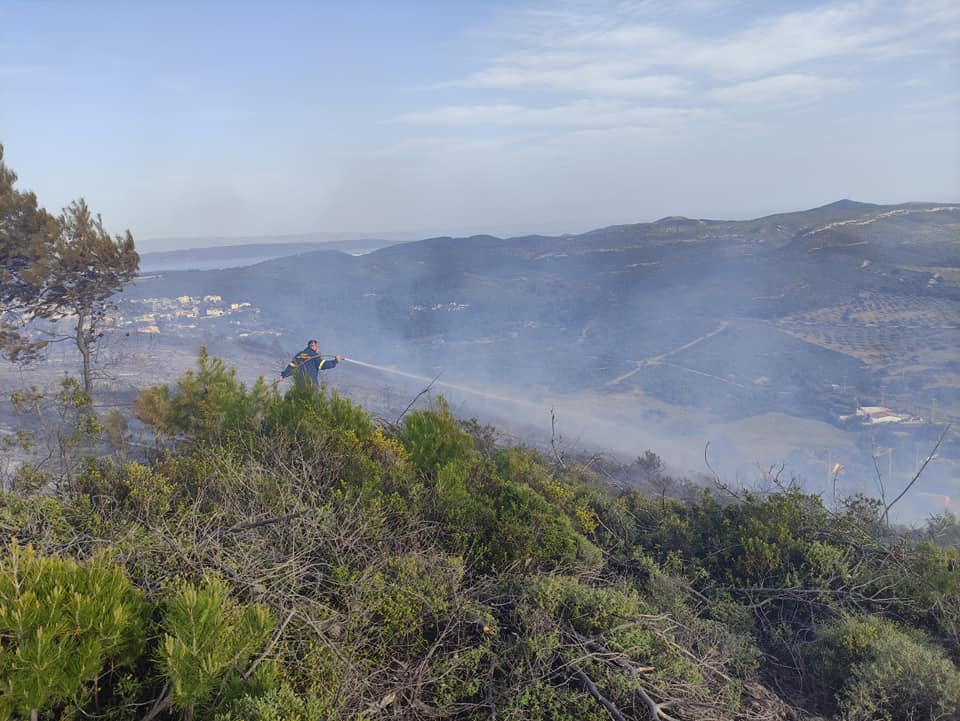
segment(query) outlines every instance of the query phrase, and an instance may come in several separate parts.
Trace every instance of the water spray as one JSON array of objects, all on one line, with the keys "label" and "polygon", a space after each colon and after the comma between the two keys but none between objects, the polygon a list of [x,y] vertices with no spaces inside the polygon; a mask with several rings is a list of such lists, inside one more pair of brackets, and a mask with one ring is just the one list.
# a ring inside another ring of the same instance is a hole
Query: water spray
[{"label": "water spray", "polygon": [[480,389],[462,385],[439,381],[435,378],[420,375],[351,358],[344,358],[344,361],[372,369],[405,377],[410,379],[428,383],[464,393],[504,402],[519,404],[539,408],[539,405],[515,398],[498,395]]}]

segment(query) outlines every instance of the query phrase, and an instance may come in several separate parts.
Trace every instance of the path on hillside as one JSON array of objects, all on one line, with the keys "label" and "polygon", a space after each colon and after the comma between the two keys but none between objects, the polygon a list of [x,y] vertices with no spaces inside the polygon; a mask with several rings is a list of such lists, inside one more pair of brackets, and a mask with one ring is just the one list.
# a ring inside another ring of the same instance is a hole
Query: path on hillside
[{"label": "path on hillside", "polygon": [[746,390],[748,387],[740,383],[738,383],[729,379],[702,371],[690,368],[673,363],[665,362],[664,365],[712,379]]},{"label": "path on hillside", "polygon": [[667,358],[690,348],[717,335],[725,330],[731,325],[731,321],[722,320],[717,328],[679,347],[665,353],[635,362],[637,367],[607,382],[606,385],[611,386],[618,385],[623,381],[639,372],[643,368],[652,365],[656,365],[664,362]]},{"label": "path on hillside", "polygon": [[825,225],[803,233],[804,236],[809,236],[835,228],[851,225],[855,226],[862,225],[867,225],[889,217],[922,213],[926,213],[952,211],[960,210],[960,206],[954,205],[946,205],[930,208],[902,208],[890,210],[873,214],[866,217],[855,218],[832,222]]}]

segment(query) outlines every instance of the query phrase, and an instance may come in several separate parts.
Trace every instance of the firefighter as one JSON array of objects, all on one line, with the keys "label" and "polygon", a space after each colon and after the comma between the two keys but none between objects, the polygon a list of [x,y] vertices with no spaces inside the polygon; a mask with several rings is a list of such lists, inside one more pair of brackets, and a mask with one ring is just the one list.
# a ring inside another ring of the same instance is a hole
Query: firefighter
[{"label": "firefighter", "polygon": [[319,385],[318,374],[320,370],[328,370],[333,368],[345,358],[341,355],[325,358],[320,354],[317,340],[310,339],[305,349],[296,354],[280,374],[278,381],[293,376],[295,381],[299,384],[311,383],[315,386]]}]

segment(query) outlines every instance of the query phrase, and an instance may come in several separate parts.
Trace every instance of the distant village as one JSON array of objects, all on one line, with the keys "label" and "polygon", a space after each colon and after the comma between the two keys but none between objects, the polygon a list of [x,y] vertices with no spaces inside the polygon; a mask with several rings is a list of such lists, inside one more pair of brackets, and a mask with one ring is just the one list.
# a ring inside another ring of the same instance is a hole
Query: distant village
[{"label": "distant village", "polygon": [[209,323],[226,324],[236,327],[234,335],[239,338],[263,336],[278,336],[282,333],[277,330],[257,328],[257,321],[261,311],[249,302],[224,302],[221,295],[196,296],[184,295],[176,297],[136,298],[126,300],[123,305],[122,312],[108,319],[118,328],[132,328],[137,333],[148,336],[167,334],[175,336],[185,335]]}]

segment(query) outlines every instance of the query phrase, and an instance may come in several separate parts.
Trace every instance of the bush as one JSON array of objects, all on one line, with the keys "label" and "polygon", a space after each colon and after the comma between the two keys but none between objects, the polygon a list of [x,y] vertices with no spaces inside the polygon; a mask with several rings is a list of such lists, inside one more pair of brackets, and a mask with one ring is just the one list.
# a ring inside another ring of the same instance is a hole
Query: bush
[{"label": "bush", "polygon": [[118,463],[100,461],[96,463],[91,462],[78,477],[76,487],[77,492],[89,497],[92,507],[102,510],[107,506],[124,518],[134,518],[155,520],[167,515],[177,487],[157,468],[152,468],[138,462]]},{"label": "bush", "polygon": [[233,703],[229,711],[215,715],[214,721],[328,721],[329,717],[324,707],[317,699],[307,696],[298,696],[289,685],[283,684],[279,688],[271,689],[261,696],[245,695]]},{"label": "bush", "polygon": [[341,435],[349,434],[361,442],[369,440],[375,430],[374,423],[366,411],[334,391],[328,394],[323,387],[299,384],[293,386],[284,396],[281,402],[270,403],[265,415],[264,430],[268,433],[285,433],[292,436],[307,434],[320,430]]},{"label": "bush", "polygon": [[960,718],[960,673],[943,651],[924,640],[916,639],[901,631],[888,631],[875,639],[870,646],[868,658],[852,667],[852,681],[844,691],[840,705],[848,721],[900,721],[904,719],[929,719],[934,721]]},{"label": "bush", "polygon": [[209,355],[206,347],[201,347],[196,371],[187,371],[180,379],[174,393],[166,386],[155,386],[141,391],[135,400],[134,416],[151,426],[159,433],[175,438],[182,438],[194,442],[218,442],[245,436],[258,429],[264,407],[272,394],[261,378],[250,392],[236,377],[236,370],[227,367],[221,359]]},{"label": "bush", "polygon": [[51,710],[69,702],[79,707],[92,688],[108,686],[102,677],[108,669],[131,665],[140,654],[144,641],[144,629],[148,608],[140,593],[134,589],[121,570],[101,556],[82,564],[69,559],[39,556],[29,546],[22,550],[14,539],[0,565],[0,718]]},{"label": "bush", "polygon": [[170,682],[172,704],[191,718],[197,706],[211,701],[226,684],[237,679],[255,653],[263,647],[274,622],[266,607],[259,605],[240,606],[229,598],[227,585],[214,578],[207,576],[200,585],[182,584],[169,600],[163,622],[164,633],[156,655],[157,664]]},{"label": "bush", "polygon": [[382,653],[382,661],[401,656],[423,654],[433,640],[459,589],[464,573],[463,565],[460,559],[436,555],[410,555],[389,558],[381,568],[370,569],[358,579],[349,615],[356,626],[352,632],[368,635],[376,639]]},{"label": "bush", "polygon": [[534,563],[536,567],[545,568],[579,565],[594,567],[600,563],[600,551],[575,530],[572,521],[561,509],[550,503],[530,486],[502,479],[490,463],[474,458],[470,459],[459,458],[448,462],[436,470],[435,503],[437,517],[442,523],[447,542],[453,552],[463,554],[480,570],[491,572],[497,569],[502,570],[517,562]]},{"label": "bush", "polygon": [[404,418],[404,426],[398,436],[409,454],[415,468],[422,473],[432,477],[445,465],[456,460],[472,458],[476,454],[473,438],[461,429],[459,424],[452,414],[446,401],[440,396],[435,410],[421,410],[410,413]]},{"label": "bush", "polygon": [[821,704],[827,709],[840,709],[848,721],[898,721],[902,719],[951,719],[960,714],[960,672],[941,649],[915,631],[909,632],[882,618],[870,616],[849,616],[819,627],[815,644],[806,651],[806,658],[815,690],[819,690]]}]

